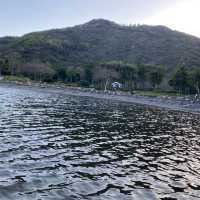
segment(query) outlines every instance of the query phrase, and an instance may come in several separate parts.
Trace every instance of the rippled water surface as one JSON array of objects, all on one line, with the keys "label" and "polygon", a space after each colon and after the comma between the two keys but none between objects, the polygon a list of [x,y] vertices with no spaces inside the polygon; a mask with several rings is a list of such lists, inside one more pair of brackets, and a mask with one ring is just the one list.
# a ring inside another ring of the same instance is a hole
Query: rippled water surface
[{"label": "rippled water surface", "polygon": [[142,106],[83,97],[73,97],[61,92],[17,87],[0,86],[0,199],[5,200],[9,199],[14,200],[86,200],[152,200],[156,199],[167,200],[195,200],[200,199],[200,116],[186,113],[155,109]]}]

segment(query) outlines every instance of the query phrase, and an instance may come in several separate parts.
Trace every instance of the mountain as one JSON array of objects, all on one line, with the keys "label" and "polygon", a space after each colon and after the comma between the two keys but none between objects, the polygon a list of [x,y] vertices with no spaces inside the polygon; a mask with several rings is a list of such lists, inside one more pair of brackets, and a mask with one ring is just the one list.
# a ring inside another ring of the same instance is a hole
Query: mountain
[{"label": "mountain", "polygon": [[184,66],[189,67],[196,66],[200,66],[200,39],[196,37],[172,30],[163,26],[154,26],[140,25],[128,26],[122,25],[103,19],[96,19],[81,25],[67,28],[51,30],[27,34],[21,37],[8,37],[0,38],[0,58],[6,58],[18,63],[37,62],[46,63],[50,64],[54,67],[80,66],[87,63],[94,63],[112,61],[123,61],[129,63],[135,63],[142,62],[143,64],[160,65],[164,65],[170,70],[177,66]]}]

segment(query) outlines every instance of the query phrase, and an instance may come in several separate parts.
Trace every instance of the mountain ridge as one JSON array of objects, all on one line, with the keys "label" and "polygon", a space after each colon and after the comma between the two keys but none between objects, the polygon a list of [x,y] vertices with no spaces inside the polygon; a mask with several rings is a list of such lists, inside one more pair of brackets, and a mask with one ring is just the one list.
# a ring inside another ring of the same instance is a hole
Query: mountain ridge
[{"label": "mountain ridge", "polygon": [[184,66],[188,67],[200,65],[200,40],[197,36],[192,36],[188,34],[172,30],[167,27],[163,26],[137,25],[121,25],[111,21],[103,19],[95,19],[83,24],[60,29],[54,29],[30,33],[20,37],[0,37],[0,59],[11,58],[18,63],[35,62],[49,63],[53,66],[60,67],[58,66],[67,67],[70,65],[79,66],[88,63],[93,63],[115,61],[120,61],[130,63],[136,63],[141,62],[145,64],[158,65],[164,65],[170,70],[177,66]]}]

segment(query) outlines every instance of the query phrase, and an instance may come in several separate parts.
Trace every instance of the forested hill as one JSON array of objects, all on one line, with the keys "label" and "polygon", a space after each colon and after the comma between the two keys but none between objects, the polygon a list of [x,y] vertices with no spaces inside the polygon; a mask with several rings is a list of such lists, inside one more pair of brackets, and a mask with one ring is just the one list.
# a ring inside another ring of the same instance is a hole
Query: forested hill
[{"label": "forested hill", "polygon": [[200,65],[200,40],[199,38],[175,31],[163,26],[146,26],[148,25],[130,26],[120,25],[113,22],[101,19],[93,20],[85,24],[63,29],[58,29],[46,31],[27,34],[22,37],[10,37],[0,38],[0,59],[4,59],[6,58],[13,63],[33,63],[31,62],[47,63],[54,67],[80,66],[87,63],[94,63],[112,61],[123,61],[127,63],[139,63],[154,65],[163,65],[170,69],[179,66],[191,67]]}]

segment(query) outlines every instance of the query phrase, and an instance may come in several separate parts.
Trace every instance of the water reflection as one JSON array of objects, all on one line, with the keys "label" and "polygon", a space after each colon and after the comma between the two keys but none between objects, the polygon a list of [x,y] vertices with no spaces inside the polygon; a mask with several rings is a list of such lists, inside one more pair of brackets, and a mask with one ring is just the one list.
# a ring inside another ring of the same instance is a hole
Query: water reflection
[{"label": "water reflection", "polygon": [[166,200],[193,200],[200,199],[200,133],[199,116],[186,113],[154,109],[142,106],[89,98],[68,96],[60,93],[34,89],[0,87],[0,140],[1,144],[0,151],[0,199],[28,200],[32,199],[51,200],[73,200],[77,199],[100,200],[110,199],[153,200],[157,199]]}]

